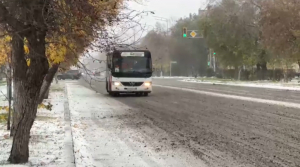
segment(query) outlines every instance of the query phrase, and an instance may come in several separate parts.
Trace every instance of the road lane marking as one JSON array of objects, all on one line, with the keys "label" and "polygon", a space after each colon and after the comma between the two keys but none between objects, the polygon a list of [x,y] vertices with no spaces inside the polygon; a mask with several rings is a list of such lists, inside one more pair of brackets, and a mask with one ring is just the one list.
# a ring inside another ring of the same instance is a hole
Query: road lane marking
[{"label": "road lane marking", "polygon": [[300,109],[300,104],[296,103],[284,102],[282,101],[270,100],[258,98],[248,97],[233,95],[224,94],[212,92],[197,90],[196,89],[182,88],[170,86],[158,85],[154,84],[152,85],[156,87],[167,88],[177,90],[187,91],[190,92],[206,95],[210,96],[227,98],[232,99],[247,101],[252,102],[267,104],[281,106],[293,108]]}]

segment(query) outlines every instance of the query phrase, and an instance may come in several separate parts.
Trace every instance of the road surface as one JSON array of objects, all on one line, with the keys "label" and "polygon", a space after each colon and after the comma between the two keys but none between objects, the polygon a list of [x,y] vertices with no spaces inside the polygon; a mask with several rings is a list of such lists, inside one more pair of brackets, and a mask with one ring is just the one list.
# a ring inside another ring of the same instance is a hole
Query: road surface
[{"label": "road surface", "polygon": [[[160,149],[170,149],[170,147],[175,150],[182,148],[192,153],[194,157],[202,160],[209,166],[231,167],[235,166],[276,167],[300,167],[300,104],[300,92],[292,91],[219,85],[213,85],[194,83],[189,83],[178,81],[180,79],[154,79],[154,92],[147,97],[136,97],[132,96],[114,97],[108,97],[117,100],[126,106],[133,108],[138,111],[136,115],[121,118],[130,122],[127,126],[131,126],[149,138],[149,143],[161,143]],[[89,85],[83,80],[79,80],[80,84],[95,90],[101,94],[98,96],[108,96],[105,90],[105,83],[100,81],[93,81]],[[142,123],[144,128],[140,128]]]}]

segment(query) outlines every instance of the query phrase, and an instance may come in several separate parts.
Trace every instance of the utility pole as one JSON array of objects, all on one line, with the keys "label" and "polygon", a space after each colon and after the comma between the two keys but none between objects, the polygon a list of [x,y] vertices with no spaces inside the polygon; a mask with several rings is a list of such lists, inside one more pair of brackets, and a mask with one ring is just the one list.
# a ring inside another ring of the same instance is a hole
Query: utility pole
[{"label": "utility pole", "polygon": [[208,62],[208,67],[211,68],[212,67],[211,63],[212,65],[211,59],[212,61],[212,55],[211,57],[212,51],[213,50],[209,49]]},{"label": "utility pole", "polygon": [[216,58],[214,54],[213,58],[214,64],[214,72],[216,72]]}]

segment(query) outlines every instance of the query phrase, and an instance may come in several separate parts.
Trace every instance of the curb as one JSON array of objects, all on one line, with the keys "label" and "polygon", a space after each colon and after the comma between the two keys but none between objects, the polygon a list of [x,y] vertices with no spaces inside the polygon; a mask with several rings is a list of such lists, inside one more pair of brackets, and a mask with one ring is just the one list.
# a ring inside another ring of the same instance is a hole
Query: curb
[{"label": "curb", "polygon": [[64,111],[65,129],[65,138],[64,142],[65,144],[65,148],[64,153],[66,162],[64,166],[67,167],[76,167],[74,152],[74,147],[72,131],[71,125],[70,112],[69,107],[67,87],[65,83],[65,93],[66,99],[64,103]]}]

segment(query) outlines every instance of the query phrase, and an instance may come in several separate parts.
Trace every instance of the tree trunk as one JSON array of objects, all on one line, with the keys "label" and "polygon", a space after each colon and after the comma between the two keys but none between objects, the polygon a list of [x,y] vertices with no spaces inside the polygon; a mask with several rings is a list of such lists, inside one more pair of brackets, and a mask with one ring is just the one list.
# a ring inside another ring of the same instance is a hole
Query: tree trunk
[{"label": "tree trunk", "polygon": [[258,80],[261,80],[261,67],[260,63],[257,63],[256,66],[257,70],[256,68],[256,75],[258,76],[256,76]]},{"label": "tree trunk", "polygon": [[239,70],[238,66],[234,66],[234,71],[235,69],[234,75],[234,79],[237,79],[238,81],[239,77]]},{"label": "tree trunk", "polygon": [[49,97],[49,95],[50,87],[49,87],[46,92],[44,98],[44,99],[48,99]]},{"label": "tree trunk", "polygon": [[[10,130],[11,128],[11,108],[12,92],[12,83],[11,68],[10,68],[7,74],[7,96],[9,108],[8,115],[7,126],[7,130]],[[10,64],[9,66],[11,66]]]},{"label": "tree trunk", "polygon": [[38,103],[40,104],[44,101],[43,100],[48,98],[49,90],[51,84],[55,75],[58,70],[59,66],[59,64],[54,64],[49,70],[45,78],[44,78],[42,86],[40,91]]},{"label": "tree trunk", "polygon": [[[49,66],[47,59],[45,55],[45,45],[46,31],[45,29],[31,28],[31,30],[23,34],[23,35],[15,33],[12,37],[13,62],[14,78],[14,89],[15,94],[14,107],[14,115],[17,117],[14,117],[13,132],[13,141],[10,156],[8,161],[14,164],[24,163],[28,162],[29,154],[29,147],[28,147],[31,128],[36,117],[38,102],[39,95],[43,80],[44,77],[47,73]],[[24,37],[28,40],[29,46],[29,50],[30,66],[28,67],[25,59],[24,50]]]},{"label": "tree trunk", "polygon": [[288,73],[285,69],[284,72],[284,82],[288,83],[286,82],[288,82]]},{"label": "tree trunk", "polygon": [[276,70],[274,66],[273,69],[273,79],[271,80],[276,81],[276,74],[275,76],[276,72],[275,74]]},{"label": "tree trunk", "polygon": [[267,62],[263,62],[261,68],[262,66],[262,80],[265,80],[266,79],[267,67]]},{"label": "tree trunk", "polygon": [[238,77],[238,81],[242,80],[241,79],[241,73],[242,69],[239,69]]}]

